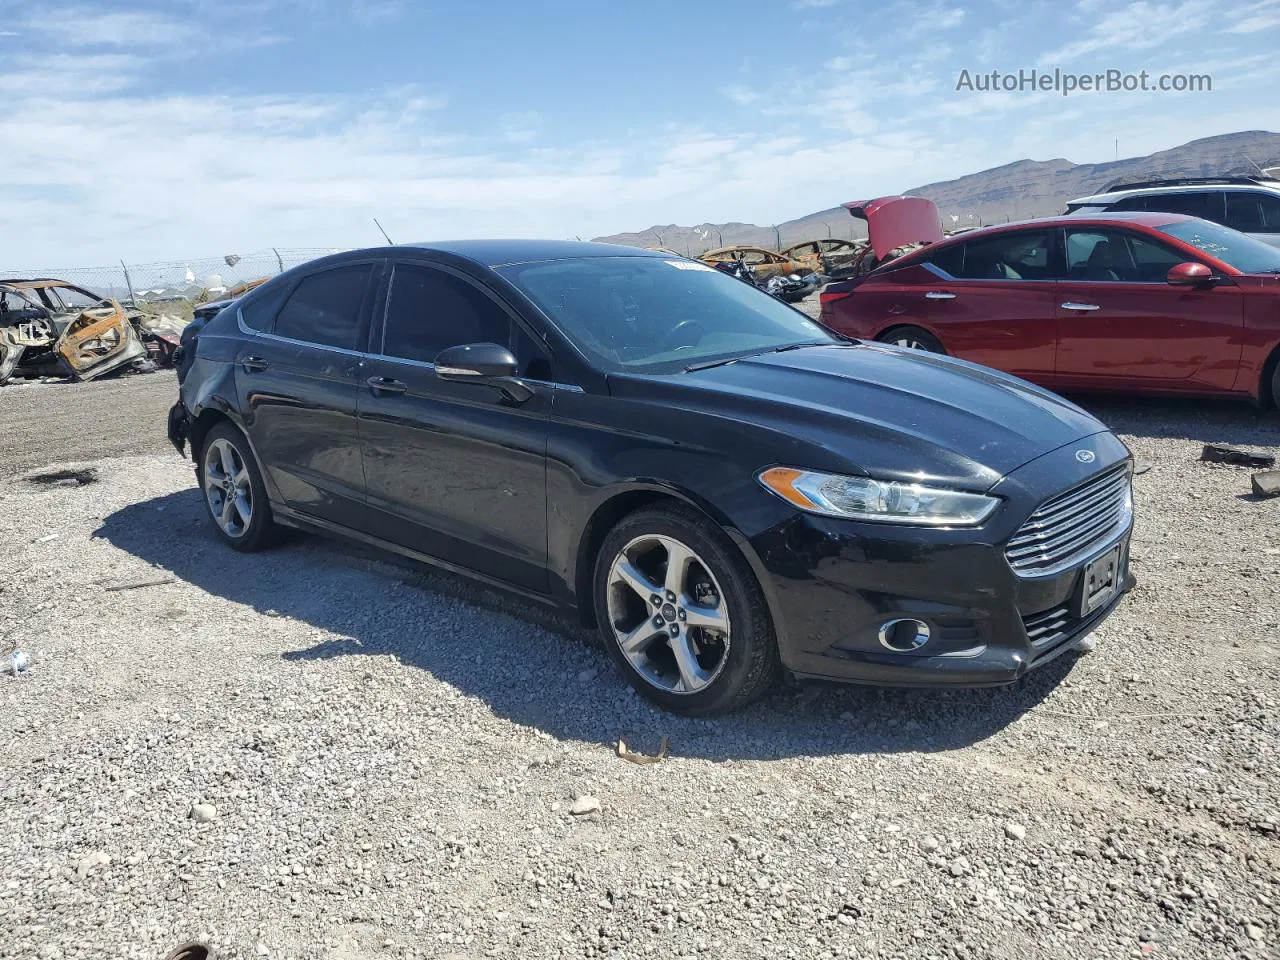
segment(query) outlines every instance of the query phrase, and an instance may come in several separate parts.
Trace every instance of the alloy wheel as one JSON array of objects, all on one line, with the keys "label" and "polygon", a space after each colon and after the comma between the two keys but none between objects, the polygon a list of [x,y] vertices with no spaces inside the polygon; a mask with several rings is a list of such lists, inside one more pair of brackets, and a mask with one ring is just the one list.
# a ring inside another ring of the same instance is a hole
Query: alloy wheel
[{"label": "alloy wheel", "polygon": [[901,337],[890,341],[897,346],[912,349],[927,351],[928,347],[920,341],[910,337]]},{"label": "alloy wheel", "polygon": [[230,441],[220,437],[210,444],[204,455],[204,484],[207,501],[213,518],[223,532],[234,539],[244,536],[253,520],[253,495],[249,472],[242,455]]},{"label": "alloy wheel", "polygon": [[695,694],[714,682],[727,662],[731,633],[727,601],[711,570],[691,548],[670,536],[650,535],[635,538],[615,558],[608,573],[607,598],[609,621],[620,650],[639,675],[658,689],[679,694]]}]

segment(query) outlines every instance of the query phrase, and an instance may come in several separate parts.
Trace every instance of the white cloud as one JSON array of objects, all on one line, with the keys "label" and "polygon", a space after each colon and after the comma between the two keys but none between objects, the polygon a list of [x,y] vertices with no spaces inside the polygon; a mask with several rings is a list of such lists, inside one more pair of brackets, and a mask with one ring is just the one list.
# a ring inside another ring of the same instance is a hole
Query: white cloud
[{"label": "white cloud", "polygon": [[1280,27],[1280,8],[1274,0],[1263,0],[1226,13],[1230,17],[1236,18],[1236,22],[1226,29],[1228,33],[1239,34],[1252,34]]},{"label": "white cloud", "polygon": [[720,88],[721,94],[730,100],[737,104],[745,106],[755,102],[759,99],[759,94],[744,86],[740,85],[728,85]]},{"label": "white cloud", "polygon": [[42,37],[64,47],[109,47],[126,48],[179,46],[200,39],[202,32],[194,22],[180,20],[160,12],[138,10],[105,12],[91,7],[66,7],[52,10],[39,10],[21,24],[25,31]]},{"label": "white cloud", "polygon": [[504,139],[511,143],[526,144],[533,142],[541,136],[544,119],[541,113],[537,111],[521,111],[523,112],[508,113],[499,118],[499,128]]},{"label": "white cloud", "polygon": [[1075,60],[1104,51],[1145,51],[1161,47],[1173,39],[1187,34],[1204,32],[1217,15],[1218,5],[1212,0],[1184,0],[1174,3],[1155,2],[1142,0],[1098,17],[1096,0],[1083,0],[1079,5],[1081,20],[1091,24],[1085,35],[1041,56],[1038,61],[1043,65],[1064,66]]},{"label": "white cloud", "polygon": [[[1120,98],[953,93],[957,65],[947,61],[936,33],[907,44],[896,31],[883,46],[809,47],[801,66],[780,69],[750,86],[731,84],[719,92],[748,111],[706,109],[706,127],[642,126],[611,139],[586,134],[552,139],[553,107],[531,112],[517,96],[478,125],[474,111],[455,123],[440,91],[411,85],[342,95],[237,94],[232,70],[221,93],[176,94],[153,85],[168,65],[172,24],[159,15],[145,21],[104,20],[80,5],[57,54],[0,60],[0,102],[5,103],[7,149],[0,152],[0,206],[21,229],[0,233],[0,268],[16,269],[96,262],[159,260],[279,246],[350,246],[379,241],[369,217],[377,215],[394,238],[597,235],[667,221],[779,221],[862,195],[893,192],[1025,157],[1109,160],[1117,130],[1126,155],[1169,146],[1203,135],[1259,126],[1257,114],[1216,101],[1212,112],[1162,109],[1158,98],[1132,119],[1132,100]],[[1198,40],[1195,51],[1220,79],[1270,89],[1259,77],[1275,68],[1263,53],[1234,53],[1220,34],[1221,52]],[[351,0],[268,0],[273,4],[311,4],[324,16],[353,16]],[[1092,19],[1056,42],[1080,42],[1094,38]]]}]

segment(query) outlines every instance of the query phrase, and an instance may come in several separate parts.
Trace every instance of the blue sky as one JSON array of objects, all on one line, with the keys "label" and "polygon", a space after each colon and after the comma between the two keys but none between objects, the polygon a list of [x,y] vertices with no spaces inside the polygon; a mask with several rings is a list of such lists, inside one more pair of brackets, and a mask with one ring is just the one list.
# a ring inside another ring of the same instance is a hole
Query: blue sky
[{"label": "blue sky", "polygon": [[[377,243],[375,215],[396,240],[486,236],[589,236],[658,224],[737,220],[770,224],[858,197],[893,192],[1023,158],[1097,161],[1141,154],[1203,136],[1243,129],[1280,129],[1280,0],[1151,0],[1125,5],[1109,0],[999,0],[962,7],[926,0],[736,0],[730,4],[663,0],[470,0],[105,0],[79,5],[0,0],[0,101],[4,106],[0,193],[7,229],[0,231],[0,268],[67,266],[243,253],[271,246],[347,246]],[[1212,93],[971,93],[954,89],[960,72],[1056,68],[1082,73],[1106,70],[1212,74]]]}]

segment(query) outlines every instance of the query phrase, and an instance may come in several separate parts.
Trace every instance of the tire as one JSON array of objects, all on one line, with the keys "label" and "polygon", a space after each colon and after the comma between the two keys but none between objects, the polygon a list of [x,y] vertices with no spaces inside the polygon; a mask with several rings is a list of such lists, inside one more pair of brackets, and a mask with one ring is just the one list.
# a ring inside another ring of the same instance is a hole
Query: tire
[{"label": "tire", "polygon": [[921,328],[913,326],[899,326],[884,332],[876,339],[881,342],[945,355],[946,351],[942,343],[936,336]]},{"label": "tire", "polygon": [[[271,509],[260,469],[244,435],[231,423],[223,422],[212,427],[206,435],[197,460],[197,479],[210,520],[219,537],[232,548],[242,552],[254,552],[269,546],[275,541],[278,530],[272,518]],[[227,490],[235,490],[235,499],[227,506]],[[225,465],[232,467],[229,474]]]},{"label": "tire", "polygon": [[[781,671],[774,626],[758,582],[740,551],[718,527],[689,507],[674,505],[645,508],[625,517],[607,534],[596,560],[593,582],[594,603],[604,645],[638,693],[671,711],[690,716],[711,716],[730,712],[751,703],[777,682]],[[666,577],[673,556],[684,557],[683,573]]]},{"label": "tire", "polygon": [[1270,397],[1273,408],[1280,411],[1280,357],[1274,363],[1271,374],[1270,387]]}]

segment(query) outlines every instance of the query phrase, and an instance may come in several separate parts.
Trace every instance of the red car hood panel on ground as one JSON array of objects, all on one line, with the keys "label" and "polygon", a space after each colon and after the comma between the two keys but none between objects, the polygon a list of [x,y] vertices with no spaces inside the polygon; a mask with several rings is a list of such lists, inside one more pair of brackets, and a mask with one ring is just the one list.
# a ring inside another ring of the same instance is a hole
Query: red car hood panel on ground
[{"label": "red car hood panel on ground", "polygon": [[867,221],[869,239],[876,259],[884,259],[889,252],[904,244],[935,243],[943,239],[943,227],[939,212],[935,204],[927,198],[910,196],[890,196],[864,201],[853,201],[843,204],[853,216]]}]

